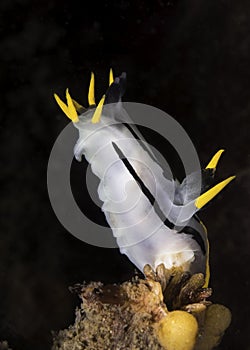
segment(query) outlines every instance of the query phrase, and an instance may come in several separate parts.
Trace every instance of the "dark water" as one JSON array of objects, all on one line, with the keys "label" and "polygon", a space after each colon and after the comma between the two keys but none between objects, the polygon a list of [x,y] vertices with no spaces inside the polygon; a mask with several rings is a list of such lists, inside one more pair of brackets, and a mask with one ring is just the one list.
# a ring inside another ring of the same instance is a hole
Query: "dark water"
[{"label": "dark water", "polygon": [[[150,104],[167,112],[182,124],[192,139],[200,156],[201,163],[206,164],[212,154],[221,147],[227,149],[218,169],[218,180],[237,173],[237,179],[200,215],[208,227],[211,246],[211,286],[215,289],[212,300],[232,308],[233,321],[219,349],[250,349],[249,298],[250,279],[249,272],[249,168],[250,68],[250,27],[249,16],[250,4],[246,1],[135,1],[104,1],[100,4],[94,1],[84,2],[80,5],[73,1],[62,1],[36,2],[28,0],[12,1],[2,0],[0,6],[0,19],[1,41],[0,45],[1,107],[0,138],[1,186],[0,305],[0,339],[7,339],[14,349],[49,349],[51,342],[50,330],[57,330],[67,326],[74,320],[74,307],[78,302],[77,298],[69,293],[68,286],[80,281],[101,280],[105,282],[123,281],[133,274],[134,268],[126,258],[117,251],[92,247],[77,240],[62,227],[54,214],[47,195],[46,178],[47,163],[51,148],[58,134],[68,122],[53,100],[52,93],[56,91],[62,96],[65,88],[70,87],[72,94],[86,106],[90,70],[96,71],[97,80],[97,96],[101,97],[106,88],[109,66],[118,74],[126,70],[128,78],[125,100]],[[97,211],[95,216],[103,215]]]}]

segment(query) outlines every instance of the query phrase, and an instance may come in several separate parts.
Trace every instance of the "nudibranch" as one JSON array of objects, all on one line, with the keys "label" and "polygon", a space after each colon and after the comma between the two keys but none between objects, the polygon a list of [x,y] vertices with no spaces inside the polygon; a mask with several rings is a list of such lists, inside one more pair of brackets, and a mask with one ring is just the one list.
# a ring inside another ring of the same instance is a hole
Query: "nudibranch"
[{"label": "nudibranch", "polygon": [[[163,175],[163,170],[148,148],[143,146],[139,141],[137,129],[129,127],[120,116],[123,110],[121,99],[124,93],[126,80],[126,73],[114,79],[112,70],[110,70],[108,90],[96,107],[94,88],[94,76],[92,72],[88,96],[89,108],[85,108],[71,98],[67,88],[66,93],[66,104],[55,93],[54,97],[59,106],[79,131],[79,138],[74,149],[75,158],[80,161],[83,154],[91,166],[92,171],[100,180],[98,191],[99,198],[103,201],[102,209],[117,241],[121,253],[126,254],[131,261],[142,271],[147,263],[155,270],[157,266],[163,263],[168,268],[179,267],[192,274],[202,272],[206,277],[206,287],[209,280],[209,246],[206,229],[196,213],[221,191],[235,176],[230,177],[211,187],[211,182],[223,150],[217,152],[202,172],[202,181],[199,194],[195,185],[195,174],[190,174],[180,183],[174,180],[174,199],[167,193],[173,183]],[[187,185],[187,178],[192,180]],[[127,200],[124,205],[124,194]]]}]

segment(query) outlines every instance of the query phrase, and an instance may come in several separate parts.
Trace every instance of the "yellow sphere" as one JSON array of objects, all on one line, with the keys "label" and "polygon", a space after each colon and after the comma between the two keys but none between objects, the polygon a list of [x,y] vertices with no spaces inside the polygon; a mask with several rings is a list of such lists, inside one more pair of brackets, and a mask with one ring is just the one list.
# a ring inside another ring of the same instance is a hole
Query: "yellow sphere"
[{"label": "yellow sphere", "polygon": [[158,339],[162,347],[168,350],[192,350],[195,344],[197,334],[198,330],[198,325],[195,317],[187,312],[178,310],[176,311],[169,312],[167,316],[162,319],[159,324],[159,328],[157,329],[157,333]]}]

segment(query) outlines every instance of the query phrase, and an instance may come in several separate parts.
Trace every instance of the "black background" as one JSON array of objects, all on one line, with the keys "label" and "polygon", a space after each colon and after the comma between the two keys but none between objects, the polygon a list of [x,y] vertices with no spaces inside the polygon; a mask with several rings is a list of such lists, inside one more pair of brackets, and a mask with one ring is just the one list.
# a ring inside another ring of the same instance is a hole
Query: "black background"
[{"label": "black background", "polygon": [[[96,248],[79,241],[66,231],[57,219],[50,205],[46,184],[47,161],[54,141],[68,121],[53,100],[53,91],[62,96],[68,86],[74,97],[86,105],[90,70],[95,71],[97,79],[97,96],[101,96],[106,90],[109,67],[113,67],[117,75],[126,70],[128,78],[125,100],[153,105],[169,113],[182,125],[190,136],[198,152],[202,164],[206,164],[213,153],[222,147],[226,149],[218,169],[218,181],[236,173],[237,179],[200,215],[208,227],[211,246],[211,285],[215,291],[211,300],[227,305],[233,312],[233,321],[219,349],[250,349],[249,300],[249,250],[250,246],[249,223],[249,176],[250,58],[250,5],[248,1],[199,0],[163,1],[83,1],[78,5],[75,1],[55,0],[46,1],[16,0],[1,0],[0,9],[1,40],[0,44],[1,108],[0,137],[1,184],[0,307],[0,339],[6,339],[14,349],[49,349],[51,345],[51,330],[59,330],[73,322],[75,305],[79,304],[77,297],[69,293],[68,286],[77,282],[96,280],[107,282],[119,282],[131,277],[135,271],[133,265],[116,250]],[[103,215],[97,211],[96,216]]]}]

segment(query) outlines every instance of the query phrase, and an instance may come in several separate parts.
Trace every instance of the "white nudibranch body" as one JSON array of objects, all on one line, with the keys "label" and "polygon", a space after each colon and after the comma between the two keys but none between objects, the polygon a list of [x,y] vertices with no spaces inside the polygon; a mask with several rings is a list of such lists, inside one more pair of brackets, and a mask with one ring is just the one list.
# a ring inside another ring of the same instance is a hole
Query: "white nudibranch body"
[{"label": "white nudibranch body", "polygon": [[[73,121],[75,126],[79,131],[79,138],[74,149],[75,158],[80,161],[83,154],[90,164],[93,172],[100,180],[98,191],[99,198],[103,201],[102,209],[117,241],[121,251],[142,271],[145,265],[150,264],[154,270],[162,262],[166,268],[181,267],[186,271],[193,273],[201,272],[206,274],[206,285],[209,278],[208,253],[209,249],[206,229],[195,213],[225,187],[234,177],[229,178],[207,190],[208,183],[213,177],[216,166],[223,150],[218,151],[205,169],[204,185],[202,182],[201,190],[197,194],[197,188],[187,188],[184,181],[180,184],[173,180],[166,179],[163,174],[163,170],[146,145],[135,137],[136,128],[127,125],[126,113],[122,107],[121,101],[126,77],[124,73],[113,81],[113,75],[111,70],[110,75],[110,85],[108,90],[101,100],[97,108],[90,108],[86,110],[71,98],[67,90],[66,94],[67,105],[62,102],[56,94],[55,97],[59,105],[67,116]],[[94,89],[94,76],[92,72],[89,93],[89,103],[91,107],[95,106]],[[196,177],[195,173],[188,176]]]}]

